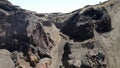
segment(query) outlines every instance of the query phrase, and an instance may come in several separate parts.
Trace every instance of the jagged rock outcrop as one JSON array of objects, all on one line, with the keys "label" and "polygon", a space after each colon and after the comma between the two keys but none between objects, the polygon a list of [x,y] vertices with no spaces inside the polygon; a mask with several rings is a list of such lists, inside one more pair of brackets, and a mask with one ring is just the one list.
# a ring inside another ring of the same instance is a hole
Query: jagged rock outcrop
[{"label": "jagged rock outcrop", "polygon": [[[119,68],[120,66],[120,59],[119,61],[120,53],[119,48],[120,44],[119,42],[120,37],[119,33],[120,23],[119,25],[120,19],[120,11],[119,13],[120,7],[120,1],[118,0],[113,0],[107,1],[103,3],[95,5],[91,5],[85,6],[86,7],[74,11],[70,13],[59,13],[41,14],[23,9],[22,9],[18,6],[12,5],[9,1],[5,0],[1,0],[0,3],[0,52],[0,56],[2,59],[0,60],[0,67],[5,68]],[[5,64],[1,63],[2,62],[6,63]],[[6,65],[9,64],[9,66]]]},{"label": "jagged rock outcrop", "polygon": [[83,41],[94,37],[93,29],[94,31],[95,29],[98,33],[102,33],[107,32],[111,30],[111,20],[108,13],[105,8],[95,9],[92,7],[87,7],[81,11],[74,14],[70,19],[66,21],[66,23],[61,30],[61,32],[67,35],[69,35],[70,38],[72,38],[77,41]]}]

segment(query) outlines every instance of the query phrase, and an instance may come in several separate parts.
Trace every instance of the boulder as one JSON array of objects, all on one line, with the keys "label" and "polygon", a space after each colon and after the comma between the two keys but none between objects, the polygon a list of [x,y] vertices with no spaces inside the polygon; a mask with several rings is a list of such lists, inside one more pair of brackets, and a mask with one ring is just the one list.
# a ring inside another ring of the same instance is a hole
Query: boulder
[{"label": "boulder", "polygon": [[12,59],[11,58],[11,54],[8,50],[4,49],[0,49],[0,68],[14,68],[15,66],[15,65]]}]

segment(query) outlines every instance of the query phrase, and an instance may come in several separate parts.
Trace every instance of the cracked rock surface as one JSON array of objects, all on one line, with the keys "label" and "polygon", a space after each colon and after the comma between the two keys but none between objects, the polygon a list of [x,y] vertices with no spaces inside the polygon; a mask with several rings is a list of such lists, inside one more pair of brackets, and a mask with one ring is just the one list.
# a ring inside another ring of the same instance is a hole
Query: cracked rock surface
[{"label": "cracked rock surface", "polygon": [[0,68],[119,68],[120,66],[120,29],[120,1],[118,0],[110,0],[100,4],[94,5],[89,5],[82,8],[69,13],[38,13],[20,8],[21,7],[13,5],[7,0],[1,0],[0,3]]}]

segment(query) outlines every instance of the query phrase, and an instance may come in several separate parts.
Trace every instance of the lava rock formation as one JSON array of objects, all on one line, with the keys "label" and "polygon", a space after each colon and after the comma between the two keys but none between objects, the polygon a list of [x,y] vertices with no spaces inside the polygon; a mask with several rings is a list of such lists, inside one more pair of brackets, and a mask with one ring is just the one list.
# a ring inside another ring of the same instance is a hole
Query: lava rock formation
[{"label": "lava rock formation", "polygon": [[120,66],[120,34],[120,22],[120,1],[118,0],[111,0],[95,5],[89,5],[82,8],[69,13],[44,13],[42,14],[20,8],[19,6],[12,5],[9,1],[5,0],[1,0],[0,3],[0,59],[1,57],[0,64],[0,68],[119,68]]}]

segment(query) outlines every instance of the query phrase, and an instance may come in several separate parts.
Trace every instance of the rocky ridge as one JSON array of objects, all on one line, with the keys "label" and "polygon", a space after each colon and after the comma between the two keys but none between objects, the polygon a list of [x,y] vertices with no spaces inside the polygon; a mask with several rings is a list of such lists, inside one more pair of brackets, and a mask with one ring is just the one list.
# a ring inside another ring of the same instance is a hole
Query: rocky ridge
[{"label": "rocky ridge", "polygon": [[70,13],[52,13],[48,14],[46,13],[42,14],[26,10],[19,7],[11,4],[9,1],[5,0],[1,0],[0,3],[0,57],[2,58],[0,61],[0,68],[118,68],[120,67],[120,63],[119,56],[120,58],[119,45],[120,47],[119,40],[119,28],[120,16],[119,18],[120,13],[119,11],[120,1],[118,0],[113,0],[107,1],[103,3],[95,5],[91,5],[85,6],[86,7],[74,11]]}]

